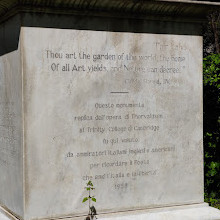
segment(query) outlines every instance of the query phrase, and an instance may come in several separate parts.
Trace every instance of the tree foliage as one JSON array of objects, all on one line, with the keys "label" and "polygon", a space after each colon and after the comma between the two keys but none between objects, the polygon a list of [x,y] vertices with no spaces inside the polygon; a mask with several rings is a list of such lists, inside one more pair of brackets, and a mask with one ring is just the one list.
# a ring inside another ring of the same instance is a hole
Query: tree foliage
[{"label": "tree foliage", "polygon": [[204,144],[205,166],[205,193],[208,200],[206,200],[212,204],[218,203],[216,199],[220,199],[220,115],[220,58],[220,54],[212,54],[204,58],[203,68],[204,76]]}]

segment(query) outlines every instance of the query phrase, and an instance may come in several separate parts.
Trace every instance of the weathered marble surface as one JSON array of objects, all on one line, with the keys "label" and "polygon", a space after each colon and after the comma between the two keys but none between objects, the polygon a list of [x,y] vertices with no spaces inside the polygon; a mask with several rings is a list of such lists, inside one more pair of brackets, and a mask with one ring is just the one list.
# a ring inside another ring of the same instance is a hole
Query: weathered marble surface
[{"label": "weathered marble surface", "polygon": [[22,83],[20,58],[20,54],[18,50],[0,57],[0,205],[8,206],[8,209],[12,210],[18,215],[23,216],[23,150],[22,140],[23,136],[22,131]]},{"label": "weathered marble surface", "polygon": [[28,191],[25,195],[26,219],[86,213],[88,207],[80,201],[86,194],[84,187],[89,178],[96,186],[97,209],[101,212],[121,211],[168,205],[198,203],[203,202],[202,104],[202,37],[169,35],[122,33],[32,28],[22,28],[21,37],[23,68],[24,93],[25,165],[25,187]]},{"label": "weathered marble surface", "polygon": [[[96,187],[94,194],[97,200],[96,208],[101,213],[198,203],[203,203],[203,157],[202,134],[202,37],[194,36],[127,33],[37,28],[21,28],[19,59],[21,67],[18,71],[18,82],[22,79],[22,100],[16,88],[14,92],[20,97],[16,100],[22,107],[23,118],[18,140],[24,139],[19,158],[18,163],[19,174],[20,209],[15,208],[18,200],[12,198],[11,204],[15,201],[15,206],[8,207],[26,220],[79,215],[87,212],[87,205],[82,203],[83,197],[87,195],[84,187],[90,178]],[[3,189],[7,189],[7,184],[3,183]],[[7,193],[2,190],[3,198]],[[3,175],[7,180],[7,171]]]}]

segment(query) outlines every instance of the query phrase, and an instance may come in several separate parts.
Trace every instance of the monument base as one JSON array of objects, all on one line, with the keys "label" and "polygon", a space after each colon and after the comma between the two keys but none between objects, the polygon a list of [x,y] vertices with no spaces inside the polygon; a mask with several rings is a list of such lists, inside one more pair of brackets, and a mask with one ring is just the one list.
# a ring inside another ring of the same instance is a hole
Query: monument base
[{"label": "monument base", "polygon": [[[134,211],[123,212],[107,214],[102,214],[98,215],[98,219],[101,220],[220,220],[220,210],[214,208],[209,206],[206,202],[201,204],[187,205],[169,207],[161,208],[156,208]],[[7,211],[4,208],[0,207],[0,220],[19,220]],[[65,218],[59,218],[59,220],[81,220],[86,218],[82,216],[80,217],[72,217],[72,218],[69,216]],[[48,220],[50,219],[46,219],[44,220]],[[55,220],[54,217],[53,220]]]}]

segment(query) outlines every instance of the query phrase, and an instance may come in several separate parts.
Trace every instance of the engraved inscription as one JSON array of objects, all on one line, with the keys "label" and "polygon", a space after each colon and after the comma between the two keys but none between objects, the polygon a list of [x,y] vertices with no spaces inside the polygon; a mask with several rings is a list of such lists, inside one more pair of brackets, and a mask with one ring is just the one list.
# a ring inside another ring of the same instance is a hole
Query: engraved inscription
[{"label": "engraved inscription", "polygon": [[15,130],[15,125],[14,123],[16,116],[15,112],[13,111],[14,107],[14,103],[12,102],[0,102],[0,137],[1,153],[0,162],[2,165],[6,165],[10,164],[13,165],[14,157],[17,153],[16,147],[15,144],[16,139]]},{"label": "engraved inscription", "polygon": [[[177,89],[185,84],[180,75],[185,74],[188,70],[189,52],[185,44],[171,40],[164,43],[158,40],[151,42],[152,47],[150,52],[148,50],[137,52],[132,50],[112,52],[101,52],[101,48],[95,51],[88,47],[86,49],[82,47],[74,48],[68,51],[59,50],[54,48],[42,51],[44,57],[47,61],[47,74],[56,77],[63,77],[68,79],[65,85],[64,95],[70,98],[70,101],[76,98],[75,86],[78,82],[74,79],[79,77],[95,90],[95,86],[101,78],[103,84],[107,83],[102,78],[104,77],[111,82],[110,86],[103,90],[104,101],[94,96],[87,105],[87,96],[82,101],[84,106],[89,105],[86,109],[77,114],[78,111],[73,109],[71,121],[70,128],[72,135],[82,139],[87,138],[92,143],[94,138],[102,150],[95,151],[83,150],[72,151],[70,146],[64,155],[67,160],[84,160],[86,169],[81,173],[82,180],[92,180],[107,181],[111,179],[118,179],[118,184],[110,184],[114,190],[121,190],[134,187],[137,178],[144,178],[148,177],[153,178],[161,173],[161,169],[154,163],[154,157],[171,154],[177,150],[177,146],[173,142],[157,143],[157,139],[169,128],[164,126],[164,120],[171,120],[171,115],[164,113],[161,107],[157,109],[157,105],[154,99],[150,97],[155,93],[162,94],[164,90]],[[144,92],[149,92],[144,99],[138,97]],[[57,139],[55,135],[52,139],[56,142]],[[88,162],[86,158],[92,158]],[[93,162],[94,159],[100,162]],[[78,90],[79,94],[83,92]]]}]

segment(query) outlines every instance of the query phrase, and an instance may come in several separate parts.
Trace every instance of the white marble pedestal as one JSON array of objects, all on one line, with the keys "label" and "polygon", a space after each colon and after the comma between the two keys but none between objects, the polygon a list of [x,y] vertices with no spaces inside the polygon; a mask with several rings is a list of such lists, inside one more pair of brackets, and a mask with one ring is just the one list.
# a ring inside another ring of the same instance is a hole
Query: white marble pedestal
[{"label": "white marble pedestal", "polygon": [[[103,214],[98,215],[98,219],[101,220],[220,220],[220,210],[216,209],[212,207],[209,207],[207,203],[203,203],[201,204],[189,205],[177,206],[162,208],[158,208],[143,210],[124,212],[119,213]],[[0,220],[18,220],[18,219],[14,217],[9,213],[6,211],[2,209],[0,209]],[[71,218],[70,216],[63,219],[61,220],[76,220],[85,219],[85,217],[81,216],[82,217],[77,217]],[[52,219],[50,220],[54,220],[56,219]]]}]

